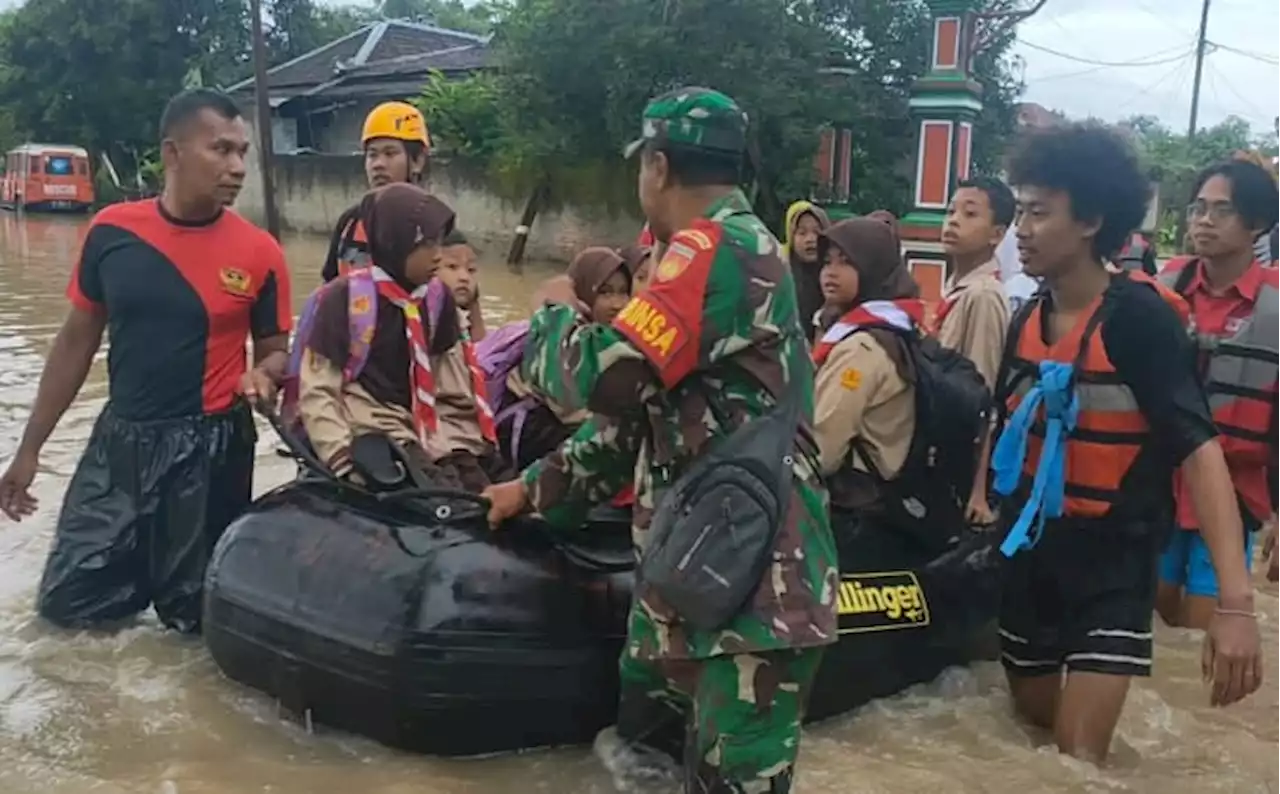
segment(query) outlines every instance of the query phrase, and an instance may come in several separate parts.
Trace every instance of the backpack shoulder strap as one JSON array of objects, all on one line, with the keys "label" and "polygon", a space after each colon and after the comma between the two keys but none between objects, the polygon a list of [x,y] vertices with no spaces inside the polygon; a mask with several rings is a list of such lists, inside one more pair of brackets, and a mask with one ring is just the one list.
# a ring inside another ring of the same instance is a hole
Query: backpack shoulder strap
[{"label": "backpack shoulder strap", "polygon": [[357,215],[359,209],[358,205],[349,208],[340,215],[330,239],[330,243],[322,271],[322,276],[325,282],[333,281],[340,274],[339,260],[343,253],[353,244],[357,225]]},{"label": "backpack shoulder strap", "polygon": [[1179,271],[1175,280],[1172,286],[1173,291],[1179,295],[1185,298],[1188,289],[1196,274],[1199,264],[1199,258],[1191,258],[1186,263]]},{"label": "backpack shoulder strap", "polygon": [[1020,307],[1013,316],[1007,329],[1004,350],[996,376],[996,382],[990,385],[997,414],[997,423],[1002,425],[1006,417],[1004,407],[1013,384],[1009,383],[1013,360],[1016,355],[1021,336],[1036,308],[1043,301],[1043,293],[1038,291]]},{"label": "backpack shoulder strap", "polygon": [[353,271],[347,276],[349,337],[348,360],[344,370],[344,378],[349,382],[357,378],[367,362],[374,331],[376,327],[378,306],[376,285],[369,270],[363,269]]}]

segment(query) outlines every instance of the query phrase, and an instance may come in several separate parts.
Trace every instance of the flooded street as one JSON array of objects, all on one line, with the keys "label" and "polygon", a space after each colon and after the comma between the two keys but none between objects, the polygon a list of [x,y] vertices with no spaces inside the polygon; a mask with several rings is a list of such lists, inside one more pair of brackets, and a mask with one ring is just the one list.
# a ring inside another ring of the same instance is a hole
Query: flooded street
[{"label": "flooded street", "polygon": [[[354,737],[306,730],[277,716],[275,703],[222,678],[199,642],[161,631],[153,615],[115,636],[57,632],[33,619],[34,594],[64,487],[106,394],[104,349],[85,387],[45,448],[36,490],[41,506],[34,518],[16,525],[0,517],[0,794],[252,794],[423,794],[547,792],[551,794],[608,794],[616,789],[589,748],[538,752],[490,760],[446,761],[403,755]],[[1112,763],[1104,771],[1062,758],[1014,722],[1002,674],[995,663],[949,672],[931,684],[808,730],[803,748],[799,793],[852,794],[879,792],[1158,792],[1164,794],[1220,792],[1277,792],[1277,602],[1275,585],[1264,584],[1258,598],[1268,677],[1261,692],[1229,710],[1210,710],[1200,676],[1200,641],[1196,633],[1157,628],[1156,677],[1134,686],[1121,721]],[[8,464],[35,394],[42,363],[66,309],[64,290],[87,220],[16,216],[0,211],[0,464]],[[531,266],[523,278],[507,273],[497,246],[481,253],[484,309],[489,328],[523,315],[535,282],[549,271]],[[300,239],[287,242],[296,308],[317,281],[326,240]],[[270,488],[292,474],[292,467],[274,454],[275,439],[265,428],[259,444],[258,489]]]}]

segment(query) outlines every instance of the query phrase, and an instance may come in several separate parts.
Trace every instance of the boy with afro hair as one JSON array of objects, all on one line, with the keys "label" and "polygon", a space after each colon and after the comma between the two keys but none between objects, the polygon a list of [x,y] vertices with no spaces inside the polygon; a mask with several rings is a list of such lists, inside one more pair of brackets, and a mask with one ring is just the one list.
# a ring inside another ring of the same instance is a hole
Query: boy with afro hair
[{"label": "boy with afro hair", "polygon": [[1018,713],[1032,723],[1051,730],[1061,752],[1100,763],[1105,758],[1133,676],[1150,676],[1157,562],[1173,511],[1172,474],[1179,467],[1189,483],[1195,510],[1221,583],[1218,607],[1204,645],[1214,705],[1233,703],[1259,688],[1262,673],[1252,591],[1243,556],[1241,520],[1216,430],[1200,384],[1180,299],[1142,274],[1109,272],[1104,263],[1143,219],[1148,185],[1131,148],[1112,131],[1094,124],[1072,124],[1032,133],[1020,143],[1008,162],[1009,180],[1017,194],[1017,245],[1026,272],[1046,285],[1014,318],[996,386],[1004,422],[993,456],[996,491],[1007,498],[1000,512],[1008,562],[1000,623],[1003,662]]}]

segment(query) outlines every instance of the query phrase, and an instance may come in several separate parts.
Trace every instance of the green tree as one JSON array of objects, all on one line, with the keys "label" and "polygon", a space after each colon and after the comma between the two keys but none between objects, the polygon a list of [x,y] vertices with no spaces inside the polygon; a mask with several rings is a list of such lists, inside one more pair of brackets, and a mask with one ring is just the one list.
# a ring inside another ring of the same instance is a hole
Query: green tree
[{"label": "green tree", "polygon": [[1132,117],[1121,124],[1131,131],[1135,145],[1144,163],[1160,186],[1160,199],[1163,207],[1180,209],[1189,201],[1196,174],[1205,167],[1229,158],[1238,150],[1249,150],[1254,148],[1255,139],[1248,123],[1232,115],[1215,126],[1202,129],[1189,141],[1186,135],[1173,132],[1152,116]]},{"label": "green tree", "polygon": [[[732,3],[704,0],[656,3],[651,0],[515,0],[498,20],[494,40],[501,73],[448,86],[435,79],[421,101],[439,137],[463,151],[486,157],[512,197],[525,197],[536,184],[550,183],[552,200],[570,198],[583,203],[632,202],[632,181],[617,152],[634,135],[645,100],[679,84],[704,84],[732,94],[749,113],[759,153],[760,210],[775,220],[788,200],[811,192],[813,155],[821,126],[831,124],[853,130],[852,207],[863,211],[882,206],[901,211],[909,201],[912,146],[907,100],[913,81],[926,70],[931,29],[924,0],[742,0]],[[992,167],[1014,127],[1014,102],[1020,88],[1006,55],[1013,33],[1009,30],[979,55],[974,69],[986,88],[986,109],[977,122],[974,165]],[[485,100],[498,104],[492,112],[477,112]]]},{"label": "green tree", "polygon": [[1159,188],[1159,206],[1160,227],[1156,232],[1162,249],[1171,250],[1180,246],[1176,231],[1179,219],[1189,201],[1197,174],[1210,165],[1228,159],[1238,150],[1257,150],[1265,156],[1275,156],[1275,138],[1264,134],[1255,135],[1247,121],[1231,116],[1216,125],[1199,130],[1191,140],[1184,134],[1174,132],[1152,116],[1137,116],[1122,122],[1121,126],[1129,131],[1140,156]]},{"label": "green tree", "polygon": [[505,138],[498,83],[492,75],[483,74],[465,81],[451,80],[438,71],[433,72],[415,103],[429,120],[432,138],[447,147],[452,153],[479,163],[490,163],[501,151]]},{"label": "green tree", "polygon": [[[913,82],[928,71],[932,31],[930,11],[923,0],[815,0],[823,24],[834,33],[840,45],[830,65],[840,73],[853,95],[852,100],[832,107],[832,123],[852,130],[854,159],[851,165],[852,194],[850,204],[854,210],[863,212],[882,207],[901,213],[910,207],[912,171],[909,167],[916,150],[908,103]],[[983,111],[974,123],[973,164],[977,172],[998,172],[1000,159],[1016,127],[1016,104],[1023,87],[1008,53],[1015,36],[1011,27],[985,44],[972,63],[973,74],[983,87]],[[1007,4],[1004,0],[984,0],[976,10],[1003,10]]]},{"label": "green tree", "polygon": [[10,109],[17,127],[41,138],[81,144],[100,151],[119,144],[123,150],[138,149],[155,140],[157,120],[166,99],[180,88],[193,67],[201,69],[203,83],[215,84],[243,61],[246,24],[238,3],[207,0],[174,3],[163,0],[31,0],[16,10],[0,30],[0,106]]},{"label": "green tree", "polygon": [[[815,132],[830,101],[812,90],[831,40],[803,5],[779,0],[743,0],[730,4],[709,0],[656,4],[648,0],[518,0],[499,21],[494,41],[502,68],[491,93],[498,104],[502,144],[491,165],[513,197],[527,195],[536,184],[550,183],[550,201],[571,197],[583,203],[634,204],[633,179],[619,154],[623,145],[637,134],[639,115],[648,97],[689,82],[715,87],[736,97],[751,117],[760,150],[767,153],[761,171],[766,194],[806,176]],[[469,87],[454,93],[471,101],[475,92]],[[429,110],[437,115],[442,111],[437,101]]]},{"label": "green tree", "polygon": [[264,10],[267,28],[266,35],[270,62],[274,65],[302,55],[340,37],[352,32],[377,17],[372,10],[355,6],[331,6],[318,3],[314,0],[269,0]]},{"label": "green tree", "polygon": [[[29,136],[84,145],[141,167],[145,152],[155,143],[157,120],[168,98],[187,85],[225,86],[251,74],[251,31],[248,0],[30,0],[0,17],[0,138]],[[357,28],[369,19],[373,11],[320,5],[313,0],[266,0],[264,13],[273,63],[295,57]]]},{"label": "green tree", "polygon": [[493,3],[479,2],[465,3],[461,0],[381,0],[376,5],[378,16],[389,19],[406,19],[427,22],[445,28],[481,34],[489,33],[493,28],[497,10]]}]

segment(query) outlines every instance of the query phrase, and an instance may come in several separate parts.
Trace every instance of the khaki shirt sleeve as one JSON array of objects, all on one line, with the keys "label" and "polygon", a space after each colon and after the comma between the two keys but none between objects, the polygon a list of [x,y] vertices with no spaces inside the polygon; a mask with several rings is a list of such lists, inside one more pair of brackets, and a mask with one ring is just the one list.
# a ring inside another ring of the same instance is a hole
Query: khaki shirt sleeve
[{"label": "khaki shirt sleeve", "polygon": [[342,371],[325,358],[309,350],[304,352],[299,379],[298,409],[301,420],[317,456],[341,477],[351,469],[348,457],[353,435],[352,424],[344,406],[342,394],[344,384]]},{"label": "khaki shirt sleeve", "polygon": [[948,316],[938,335],[939,343],[962,354],[971,360],[988,385],[993,388],[1002,356],[1010,317],[1008,303],[1000,289],[967,289]]},{"label": "khaki shirt sleeve", "polygon": [[858,436],[864,413],[893,370],[893,364],[882,347],[866,334],[856,334],[837,345],[817,373],[815,392],[815,434],[820,453],[821,470],[826,475],[841,469],[849,454],[852,440]]}]

